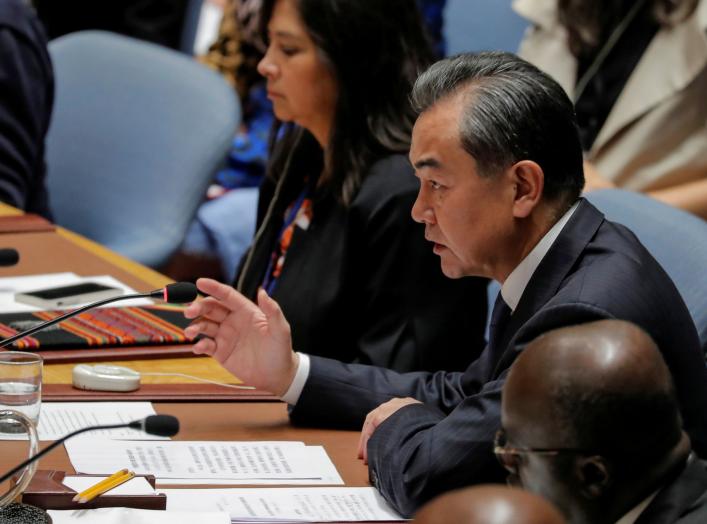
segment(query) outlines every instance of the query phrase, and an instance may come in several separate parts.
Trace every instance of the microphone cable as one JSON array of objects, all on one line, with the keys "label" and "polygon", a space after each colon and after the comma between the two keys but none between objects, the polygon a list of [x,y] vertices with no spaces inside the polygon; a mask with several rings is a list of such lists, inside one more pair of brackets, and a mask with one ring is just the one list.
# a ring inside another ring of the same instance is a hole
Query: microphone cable
[{"label": "microphone cable", "polygon": [[168,376],[186,378],[201,382],[220,386],[230,388],[244,390],[255,390],[256,388],[252,386],[229,384],[195,376],[182,373],[172,372],[142,372],[136,371],[142,376]]}]

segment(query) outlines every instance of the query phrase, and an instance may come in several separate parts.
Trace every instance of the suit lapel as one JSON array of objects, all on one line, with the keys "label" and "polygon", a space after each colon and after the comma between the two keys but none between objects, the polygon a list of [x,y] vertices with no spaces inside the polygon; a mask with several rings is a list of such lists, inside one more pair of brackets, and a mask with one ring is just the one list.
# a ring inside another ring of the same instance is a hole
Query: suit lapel
[{"label": "suit lapel", "polygon": [[686,514],[695,506],[701,503],[700,498],[705,496],[707,489],[707,469],[704,462],[695,459],[688,463],[679,475],[662,489],[638,518],[635,524],[654,524],[672,522],[678,522],[681,517]]},{"label": "suit lapel", "polygon": [[[508,351],[508,346],[525,323],[552,298],[556,295],[562,283],[581,257],[586,247],[604,220],[604,216],[591,204],[582,198],[574,213],[535,271],[524,291],[516,309],[511,316],[501,336],[493,345],[497,355],[495,374],[506,367],[503,356]],[[508,354],[506,358],[515,359],[514,354]]]},{"label": "suit lapel", "polygon": [[705,32],[707,25],[707,2],[703,1],[698,4],[695,12],[684,22],[672,28],[660,30],[650,44],[628,80],[595,141],[590,152],[590,157],[594,156],[624,128],[657,105],[689,85],[692,80],[704,69],[707,63],[707,36]]}]

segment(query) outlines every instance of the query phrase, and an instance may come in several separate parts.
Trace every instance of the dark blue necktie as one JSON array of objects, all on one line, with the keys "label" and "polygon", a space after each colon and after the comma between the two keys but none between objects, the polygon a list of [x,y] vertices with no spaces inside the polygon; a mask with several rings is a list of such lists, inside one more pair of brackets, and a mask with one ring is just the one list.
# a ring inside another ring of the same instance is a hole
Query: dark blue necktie
[{"label": "dark blue necktie", "polygon": [[511,309],[504,301],[499,290],[499,292],[492,313],[489,328],[489,346],[494,347],[501,340],[505,326],[511,315]]}]

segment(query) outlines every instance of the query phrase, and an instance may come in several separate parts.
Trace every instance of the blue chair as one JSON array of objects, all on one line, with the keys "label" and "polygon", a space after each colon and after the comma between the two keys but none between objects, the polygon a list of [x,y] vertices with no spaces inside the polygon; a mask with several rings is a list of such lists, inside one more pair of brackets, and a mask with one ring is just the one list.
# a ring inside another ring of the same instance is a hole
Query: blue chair
[{"label": "blue chair", "polygon": [[517,14],[511,8],[512,0],[447,0],[444,16],[444,33],[447,44],[447,53],[451,55],[467,51],[498,50],[516,52],[518,48],[528,22]]},{"label": "blue chair", "polygon": [[612,221],[620,223],[630,228],[666,271],[673,281],[684,299],[697,328],[703,350],[707,353],[707,279],[704,274],[707,269],[707,222],[693,215],[665,204],[639,193],[617,189],[605,189],[587,193],[586,197]]},{"label": "blue chair", "polygon": [[149,43],[102,31],[86,31],[67,35],[49,43],[56,76],[56,94],[53,118],[47,138],[47,180],[51,204],[57,224],[86,236],[136,261],[154,267],[162,267],[178,247],[216,171],[225,158],[240,119],[240,107],[235,93],[220,76],[181,53]]}]

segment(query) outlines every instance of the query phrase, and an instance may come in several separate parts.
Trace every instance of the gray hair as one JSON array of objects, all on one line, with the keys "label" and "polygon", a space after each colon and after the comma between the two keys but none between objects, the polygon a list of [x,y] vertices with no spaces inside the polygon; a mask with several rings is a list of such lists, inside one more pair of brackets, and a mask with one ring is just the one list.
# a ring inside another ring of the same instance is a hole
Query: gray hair
[{"label": "gray hair", "polygon": [[559,198],[564,202],[572,202],[578,198],[584,184],[581,147],[572,103],[560,85],[534,66],[512,54],[503,52],[483,52],[457,55],[435,63],[417,78],[411,96],[412,105],[419,114],[427,111],[440,101],[459,95],[465,96],[459,127],[461,146],[477,161],[480,176],[492,176],[521,160],[532,160],[539,164],[545,175],[544,197],[551,201]]}]

